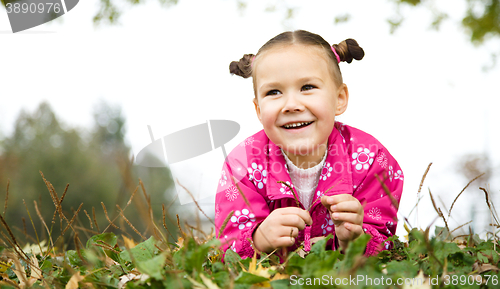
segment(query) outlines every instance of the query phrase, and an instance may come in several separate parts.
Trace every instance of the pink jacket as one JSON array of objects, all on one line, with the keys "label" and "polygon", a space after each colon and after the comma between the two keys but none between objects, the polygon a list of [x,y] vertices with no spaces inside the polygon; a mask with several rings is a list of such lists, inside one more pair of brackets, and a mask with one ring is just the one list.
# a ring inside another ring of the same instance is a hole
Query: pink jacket
[{"label": "pink jacket", "polygon": [[[313,221],[313,225],[301,231],[296,239],[296,244],[288,249],[293,250],[304,240],[306,250],[310,248],[309,239],[330,234],[335,235],[335,229],[329,213],[319,200],[322,195],[351,194],[364,204],[363,230],[372,236],[366,248],[365,255],[373,255],[393,245],[385,240],[395,233],[397,222],[397,210],[375,176],[385,179],[385,184],[398,204],[401,197],[403,186],[403,173],[397,162],[382,144],[372,136],[358,129],[336,122],[333,130],[328,139],[328,152],[311,207],[309,211]],[[243,258],[253,256],[254,252],[250,240],[255,229],[274,209],[292,206],[296,206],[296,202],[288,187],[276,181],[291,182],[286,163],[279,147],[271,142],[263,130],[246,139],[229,154],[224,164],[216,195],[215,215],[216,235],[221,240],[223,252],[229,247]],[[217,234],[231,211],[232,215],[228,220],[222,234]],[[335,250],[336,246],[332,238],[327,244],[327,248]],[[239,193],[234,179],[248,201],[249,205]]]}]

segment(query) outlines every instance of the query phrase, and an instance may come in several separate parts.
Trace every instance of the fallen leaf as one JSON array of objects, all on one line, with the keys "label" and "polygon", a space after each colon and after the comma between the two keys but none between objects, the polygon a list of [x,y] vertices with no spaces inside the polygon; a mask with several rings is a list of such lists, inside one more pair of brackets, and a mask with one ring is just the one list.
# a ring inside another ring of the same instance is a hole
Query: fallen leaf
[{"label": "fallen leaf", "polygon": [[84,279],[84,276],[81,276],[79,270],[77,273],[73,274],[73,275],[68,282],[65,287],[65,289],[75,289],[79,288],[79,284],[78,283]]},{"label": "fallen leaf", "polygon": [[220,289],[211,279],[207,277],[203,274],[201,274],[199,275],[203,282],[206,286],[209,289]]},{"label": "fallen leaf", "polygon": [[485,272],[492,271],[500,271],[500,270],[497,266],[490,264],[484,264],[480,265],[479,262],[476,261],[473,265],[473,271],[477,271],[478,274],[481,274]]},{"label": "fallen leaf", "polygon": [[136,243],[131,239],[123,235],[122,235],[124,242],[125,247],[128,249],[134,248],[136,245]]},{"label": "fallen leaf", "polygon": [[32,255],[30,258],[32,264],[31,265],[31,278],[40,279],[44,278],[43,277],[42,275],[42,271],[39,267],[38,259],[37,259],[35,255]]},{"label": "fallen leaf", "polygon": [[121,289],[126,287],[126,283],[133,280],[139,280],[144,281],[151,277],[147,276],[149,275],[139,273],[137,270],[136,273],[131,273],[124,275],[120,276],[119,279],[118,288],[120,288]]}]

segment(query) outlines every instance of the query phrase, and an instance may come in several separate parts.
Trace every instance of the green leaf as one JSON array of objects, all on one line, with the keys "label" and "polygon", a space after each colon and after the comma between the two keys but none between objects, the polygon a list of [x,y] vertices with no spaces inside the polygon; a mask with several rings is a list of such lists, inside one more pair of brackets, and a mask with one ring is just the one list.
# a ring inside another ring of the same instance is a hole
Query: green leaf
[{"label": "green leaf", "polygon": [[66,253],[66,258],[67,258],[69,263],[74,266],[81,266],[83,263],[78,254],[75,250],[68,250]]},{"label": "green leaf", "polygon": [[443,263],[444,259],[450,255],[461,251],[459,247],[458,247],[456,243],[442,242],[441,243],[437,243],[439,244],[434,252],[436,257]]},{"label": "green leaf", "polygon": [[311,248],[311,253],[315,253],[316,254],[321,255],[325,252],[326,248],[326,245],[328,241],[329,240],[333,237],[330,233],[326,238],[322,239],[315,243],[313,245]]},{"label": "green leaf", "polygon": [[128,262],[132,262],[132,260],[139,262],[151,259],[155,255],[158,250],[155,246],[156,242],[155,238],[152,235],[148,240],[138,244],[133,248],[127,250],[120,253],[120,257],[122,261]]},{"label": "green leaf", "polygon": [[285,289],[289,288],[290,282],[290,280],[288,279],[280,279],[278,280],[274,280],[270,282],[272,288],[275,289]]},{"label": "green leaf", "polygon": [[478,260],[483,263],[488,263],[488,258],[487,258],[482,254],[479,252],[478,251],[477,256]]},{"label": "green leaf", "polygon": [[167,260],[166,253],[162,253],[154,257],[146,260],[138,261],[137,262],[137,268],[140,272],[148,275],[153,278],[157,280],[163,280],[162,273],[163,270],[164,272],[164,266]]},{"label": "green leaf", "polygon": [[270,279],[260,276],[256,275],[243,271],[242,271],[235,280],[236,283],[240,283],[251,284],[259,283],[262,282],[267,281]]},{"label": "green leaf", "polygon": [[87,249],[94,250],[98,252],[98,254],[103,254],[105,250],[101,247],[95,245],[97,244],[101,244],[99,245],[106,244],[110,246],[110,247],[114,247],[117,243],[117,236],[113,233],[102,233],[104,234],[95,235],[90,238],[87,242],[86,247]]},{"label": "green leaf", "polygon": [[419,267],[414,265],[411,261],[405,260],[401,261],[392,261],[388,263],[387,263],[386,267],[388,275],[397,274],[401,276],[410,277],[414,277],[418,274]]}]

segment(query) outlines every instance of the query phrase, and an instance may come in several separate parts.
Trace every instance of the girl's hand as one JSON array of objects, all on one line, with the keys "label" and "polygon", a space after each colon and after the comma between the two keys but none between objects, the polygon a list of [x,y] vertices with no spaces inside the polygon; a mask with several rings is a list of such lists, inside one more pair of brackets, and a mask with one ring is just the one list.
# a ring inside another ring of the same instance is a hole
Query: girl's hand
[{"label": "girl's hand", "polygon": [[364,233],[362,227],[363,223],[364,211],[363,207],[357,199],[351,195],[347,194],[339,194],[341,195],[329,196],[322,196],[321,201],[324,206],[328,209],[331,215],[331,218],[335,226],[335,233],[339,242],[339,244],[342,250],[346,249],[349,242],[357,238]]},{"label": "girl's hand", "polygon": [[298,236],[299,230],[303,230],[306,225],[312,225],[312,219],[310,216],[308,211],[295,207],[278,208],[271,212],[255,231],[253,237],[254,246],[260,251],[270,253],[276,248],[292,246],[295,242],[295,238]]}]

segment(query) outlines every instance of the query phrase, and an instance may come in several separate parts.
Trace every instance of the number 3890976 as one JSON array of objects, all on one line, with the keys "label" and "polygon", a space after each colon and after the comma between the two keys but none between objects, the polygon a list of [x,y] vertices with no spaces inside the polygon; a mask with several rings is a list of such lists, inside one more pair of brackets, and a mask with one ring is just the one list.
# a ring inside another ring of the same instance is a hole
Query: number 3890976
[{"label": "number 3890976", "polygon": [[61,12],[61,5],[58,3],[22,3],[7,3],[5,6],[8,13],[12,13],[19,14],[17,13],[30,14],[55,13],[57,14]]}]

